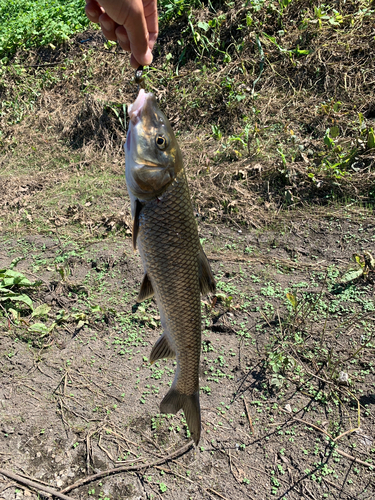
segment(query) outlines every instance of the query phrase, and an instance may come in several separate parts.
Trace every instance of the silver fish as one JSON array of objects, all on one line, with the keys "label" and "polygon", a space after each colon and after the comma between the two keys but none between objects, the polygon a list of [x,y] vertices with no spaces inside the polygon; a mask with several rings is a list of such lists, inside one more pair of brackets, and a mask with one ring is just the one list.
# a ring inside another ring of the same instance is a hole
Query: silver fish
[{"label": "silver fish", "polygon": [[150,356],[151,363],[163,358],[177,358],[177,368],[172,386],[160,404],[160,412],[176,414],[182,408],[192,437],[198,445],[201,431],[201,420],[199,398],[199,372],[201,345],[201,304],[200,295],[215,291],[215,281],[207,259],[200,244],[180,149],[168,120],[159,108],[154,95],[141,89],[135,102],[129,106],[130,123],[125,146],[127,187],[131,201],[133,221],[133,246],[138,245],[144,268],[144,275],[138,298],[140,302],[155,295],[164,332],[155,343]]}]

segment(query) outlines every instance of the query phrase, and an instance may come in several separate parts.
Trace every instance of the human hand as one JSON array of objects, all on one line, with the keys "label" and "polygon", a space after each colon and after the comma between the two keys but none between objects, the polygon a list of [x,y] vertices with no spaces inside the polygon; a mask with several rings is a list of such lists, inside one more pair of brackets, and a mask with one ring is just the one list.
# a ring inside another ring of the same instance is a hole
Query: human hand
[{"label": "human hand", "polygon": [[140,66],[150,65],[153,58],[151,52],[157,39],[158,31],[157,0],[86,0],[86,5],[85,9],[87,17],[94,23],[100,24],[103,33],[107,39],[118,42],[123,49],[131,53],[131,64],[134,69]]}]

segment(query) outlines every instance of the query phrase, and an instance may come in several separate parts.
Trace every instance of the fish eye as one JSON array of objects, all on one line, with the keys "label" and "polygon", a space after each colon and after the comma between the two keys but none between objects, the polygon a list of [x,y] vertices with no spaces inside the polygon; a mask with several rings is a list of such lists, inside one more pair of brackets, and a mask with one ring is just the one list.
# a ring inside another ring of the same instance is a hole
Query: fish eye
[{"label": "fish eye", "polygon": [[166,136],[161,135],[157,135],[155,139],[155,142],[158,148],[162,150],[165,150],[167,146],[167,141],[165,137]]}]

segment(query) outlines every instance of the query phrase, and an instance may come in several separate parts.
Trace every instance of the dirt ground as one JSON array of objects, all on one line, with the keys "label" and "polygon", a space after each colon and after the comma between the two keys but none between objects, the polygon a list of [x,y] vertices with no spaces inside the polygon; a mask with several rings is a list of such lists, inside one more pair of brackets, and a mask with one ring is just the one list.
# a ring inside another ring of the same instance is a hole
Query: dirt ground
[{"label": "dirt ground", "polygon": [[[158,414],[158,405],[173,378],[174,362],[165,360],[150,366],[147,357],[161,330],[155,303],[149,299],[142,309],[135,301],[142,275],[140,258],[131,249],[130,239],[124,235],[87,243],[37,235],[1,240],[0,267],[7,268],[15,258],[23,257],[15,268],[31,279],[37,275],[44,281],[30,295],[36,304],[48,304],[51,308],[48,314],[57,324],[51,332],[42,336],[27,329],[28,323],[16,327],[6,318],[1,319],[1,437],[0,446],[1,466],[61,491],[81,478],[123,465],[140,465],[139,470],[112,474],[67,492],[70,498],[119,500],[126,498],[224,498],[228,499],[257,498],[341,498],[371,499],[375,494],[373,470],[375,382],[371,343],[355,354],[374,331],[374,283],[370,280],[339,286],[341,276],[350,266],[350,255],[374,245],[374,223],[366,210],[329,210],[324,214],[296,212],[287,220],[284,216],[275,227],[247,231],[199,221],[200,234],[218,283],[217,302],[205,297],[202,304],[204,320],[201,387],[202,437],[198,447],[153,467],[144,466],[185,446],[188,442],[183,414],[169,417]],[[31,490],[3,477],[0,498],[6,500],[39,497]],[[293,292],[304,308],[314,304],[310,312],[294,313],[285,295]],[[349,374],[349,385],[339,385],[338,372]]]}]

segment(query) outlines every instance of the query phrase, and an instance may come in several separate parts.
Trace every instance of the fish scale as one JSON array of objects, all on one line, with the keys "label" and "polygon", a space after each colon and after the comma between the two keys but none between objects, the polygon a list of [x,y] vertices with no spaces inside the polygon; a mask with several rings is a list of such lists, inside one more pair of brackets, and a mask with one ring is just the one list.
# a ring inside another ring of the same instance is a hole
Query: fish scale
[{"label": "fish scale", "polygon": [[[163,321],[164,330],[170,344],[176,355],[177,365],[176,388],[185,394],[192,395],[199,389],[198,371],[201,345],[201,322],[200,289],[198,273],[198,257],[200,250],[200,244],[185,175],[182,171],[179,176],[164,193],[162,197],[146,203],[142,209],[139,220],[138,245],[148,276],[152,283],[156,299]],[[184,358],[183,366],[179,361]]]}]

